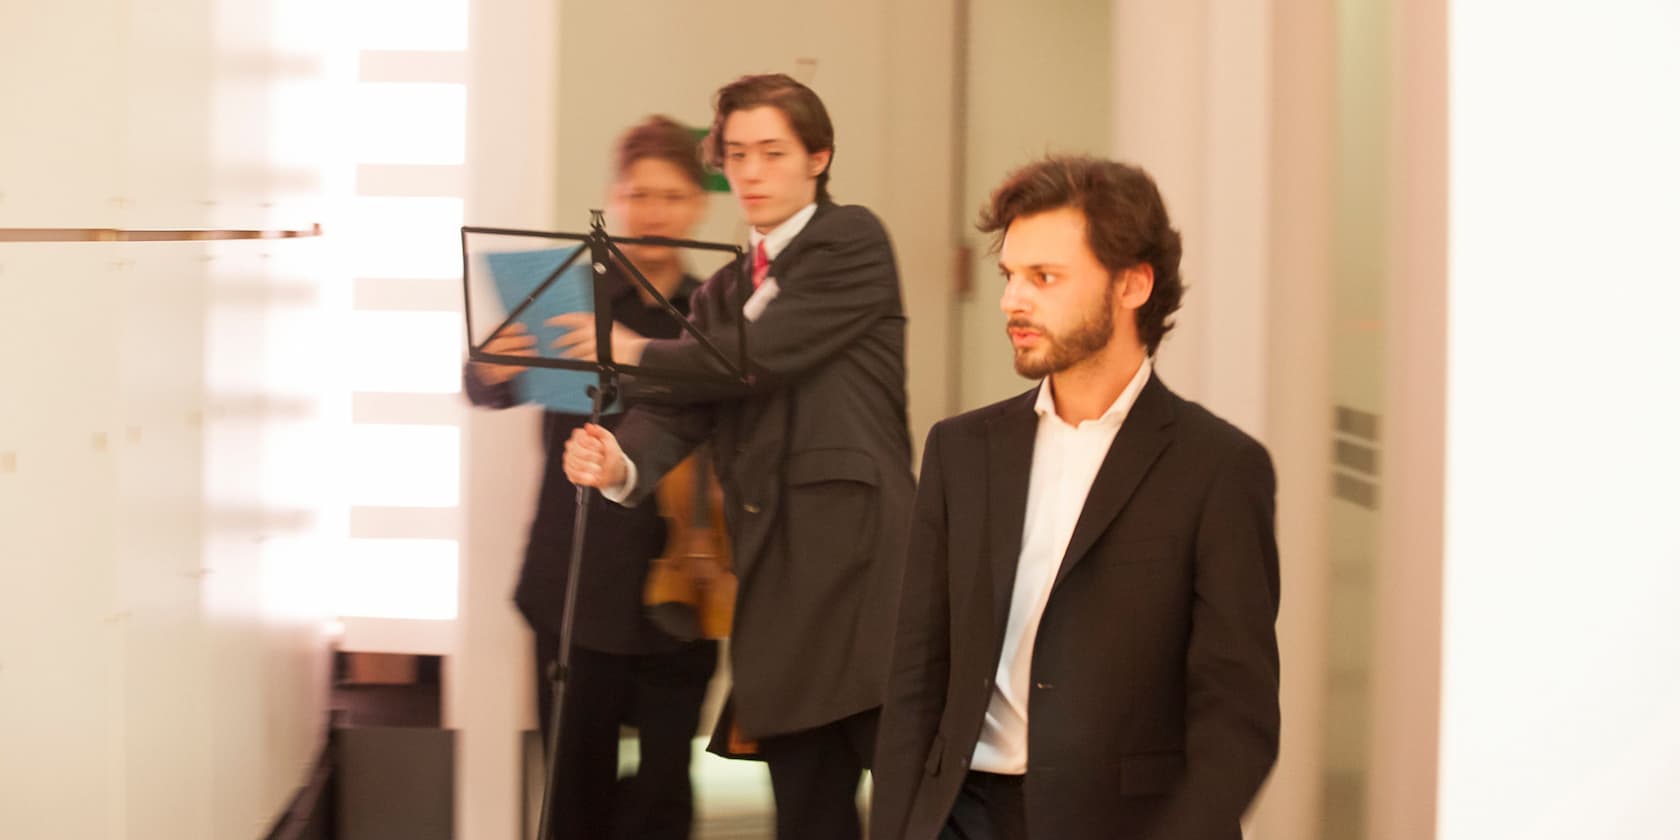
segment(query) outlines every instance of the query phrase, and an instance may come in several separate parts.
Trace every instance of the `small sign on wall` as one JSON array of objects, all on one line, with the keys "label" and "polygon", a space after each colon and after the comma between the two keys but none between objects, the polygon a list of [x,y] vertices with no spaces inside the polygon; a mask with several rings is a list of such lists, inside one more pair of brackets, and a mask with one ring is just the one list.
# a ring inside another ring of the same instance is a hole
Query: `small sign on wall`
[{"label": "small sign on wall", "polygon": [[[730,192],[727,180],[722,172],[707,165],[703,185],[706,192],[725,193]],[[697,128],[691,127],[690,129],[699,144],[704,148],[705,141],[709,133],[709,128]]]}]

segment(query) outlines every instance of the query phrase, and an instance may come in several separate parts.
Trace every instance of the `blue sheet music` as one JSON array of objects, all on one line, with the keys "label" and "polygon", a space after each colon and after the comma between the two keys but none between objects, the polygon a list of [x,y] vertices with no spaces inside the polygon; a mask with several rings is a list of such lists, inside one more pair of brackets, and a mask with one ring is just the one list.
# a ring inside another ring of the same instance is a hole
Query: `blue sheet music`
[{"label": "blue sheet music", "polygon": [[[593,281],[588,254],[579,256],[553,284],[534,300],[518,319],[537,340],[537,352],[544,357],[558,357],[551,345],[567,331],[545,323],[552,317],[569,312],[593,312]],[[549,275],[582,246],[566,248],[490,253],[484,258],[505,311],[510,312],[526,300]],[[599,381],[597,375],[590,372],[532,367],[513,381],[523,401],[535,403],[553,411],[585,415],[591,412],[593,403],[586,390]],[[616,403],[604,409],[604,413],[615,413],[623,409]]]}]

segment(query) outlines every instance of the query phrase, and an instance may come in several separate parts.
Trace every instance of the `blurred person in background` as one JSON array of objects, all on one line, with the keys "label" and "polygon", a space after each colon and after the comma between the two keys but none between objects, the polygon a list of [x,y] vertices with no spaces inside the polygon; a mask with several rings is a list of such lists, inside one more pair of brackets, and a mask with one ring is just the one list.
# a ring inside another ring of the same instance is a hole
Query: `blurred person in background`
[{"label": "blurred person in background", "polygon": [[[680,641],[650,622],[644,610],[644,581],[651,561],[666,549],[666,525],[655,499],[628,508],[594,498],[576,598],[570,670],[560,736],[552,824],[554,840],[600,840],[614,838],[689,838],[694,811],[689,765],[702,702],[719,656],[716,640]],[[553,699],[552,669],[558,657],[576,506],[576,490],[560,466],[564,442],[589,416],[547,411],[543,419],[543,441],[547,462],[514,600],[534,633],[538,715],[547,745]],[[688,238],[701,219],[706,205],[698,143],[692,131],[667,118],[655,116],[630,129],[619,139],[608,213],[619,235]],[[681,326],[631,279],[613,269],[610,306],[622,338],[676,338]],[[642,245],[623,248],[638,270],[685,315],[699,280],[687,274],[677,249]],[[465,391],[474,405],[498,410],[521,404],[521,367],[468,362],[464,372]],[[535,338],[517,322],[485,348],[492,353],[536,356]],[[641,752],[636,775],[619,782],[620,725],[635,727]],[[602,418],[609,429],[624,418],[619,414]]]}]

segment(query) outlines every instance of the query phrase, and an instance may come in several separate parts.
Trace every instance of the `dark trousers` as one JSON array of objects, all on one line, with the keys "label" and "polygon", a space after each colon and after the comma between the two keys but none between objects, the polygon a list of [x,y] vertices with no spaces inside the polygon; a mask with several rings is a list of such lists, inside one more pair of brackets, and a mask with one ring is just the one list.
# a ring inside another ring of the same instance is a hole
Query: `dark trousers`
[{"label": "dark trousers", "polygon": [[[698,727],[700,707],[717,662],[717,642],[700,640],[671,653],[639,655],[614,654],[573,646],[562,721],[551,836],[553,840],[687,840],[693,816],[693,796],[689,773],[692,740]],[[538,708],[546,748],[554,696],[549,667],[556,661],[559,644],[556,635],[536,632]],[[636,727],[641,748],[637,775],[621,782],[618,777],[618,749],[621,725]]]},{"label": "dark trousers", "polygon": [[1023,776],[994,774],[970,770],[938,840],[1026,840],[1027,835],[1022,788]]},{"label": "dark trousers", "polygon": [[858,840],[862,833],[856,798],[863,771],[871,766],[879,713],[878,708],[809,730],[759,739],[759,750],[770,772],[776,812],[776,837],[780,840]]}]

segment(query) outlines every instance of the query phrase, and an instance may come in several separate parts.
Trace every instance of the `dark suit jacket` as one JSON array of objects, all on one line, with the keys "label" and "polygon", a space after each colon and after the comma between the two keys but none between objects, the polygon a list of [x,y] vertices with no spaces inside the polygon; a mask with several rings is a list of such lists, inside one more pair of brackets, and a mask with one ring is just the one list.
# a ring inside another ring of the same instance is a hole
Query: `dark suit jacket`
[{"label": "dark suit jacket", "polygon": [[[665,551],[667,531],[656,498],[628,509],[606,501],[597,494],[591,498],[590,517],[575,606],[573,643],[589,649],[616,654],[651,654],[675,651],[683,645],[648,621],[643,605],[643,587],[649,560]],[[539,495],[514,601],[532,628],[558,636],[561,631],[576,507],[576,489],[565,475],[562,463],[564,444],[573,430],[587,422],[589,416],[549,411],[543,417],[543,443],[546,461]],[[648,337],[675,337],[681,326],[661,307],[645,305],[630,280],[614,271],[609,277],[614,289],[609,304],[615,320]],[[521,404],[520,378],[492,386],[473,377],[470,363],[464,367],[464,390],[473,405],[499,409]],[[690,296],[700,283],[687,277],[670,301],[682,313],[688,312]],[[602,425],[613,429],[624,415],[604,415]]]},{"label": "dark suit jacket", "polygon": [[[684,380],[630,380],[625,392],[641,402],[617,431],[622,446],[638,468],[638,485],[630,502],[652,491],[658,479],[700,441],[711,440],[725,496],[739,582],[730,653],[734,684],[729,709],[745,737],[756,738],[805,730],[880,706],[884,690],[913,484],[907,426],[904,358],[905,320],[895,261],[885,230],[868,209],[825,203],[769,267],[781,292],[746,329],[752,382],[717,381],[727,371],[690,338],[649,343],[641,365],[685,374]],[[751,276],[744,265],[730,264],[711,277],[693,299],[693,319],[732,359],[736,353],[743,286]]]},{"label": "dark suit jacket", "polygon": [[[1152,376],[1132,408],[1092,484],[1039,625],[1032,662],[1025,803],[1030,836],[1058,840],[1238,840],[1240,817],[1274,762],[1278,738],[1278,662],[1274,626],[1280,586],[1273,526],[1274,480],[1269,458],[1260,444],[1197,405],[1180,399]],[[1035,391],[940,423],[929,434],[915,510],[894,661],[877,747],[871,836],[880,840],[935,838],[954,803],[982,728],[1000,655],[1021,543],[1036,427]]]}]

